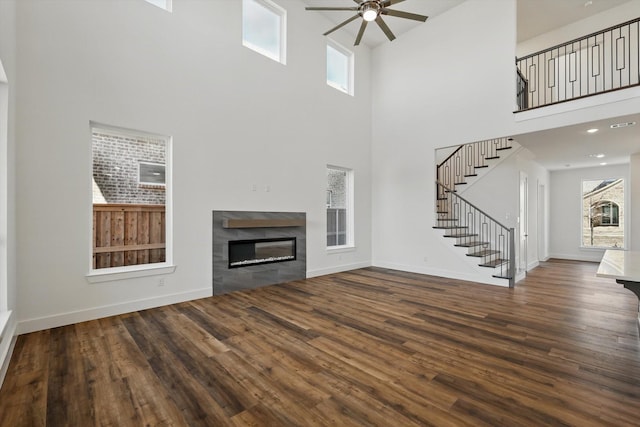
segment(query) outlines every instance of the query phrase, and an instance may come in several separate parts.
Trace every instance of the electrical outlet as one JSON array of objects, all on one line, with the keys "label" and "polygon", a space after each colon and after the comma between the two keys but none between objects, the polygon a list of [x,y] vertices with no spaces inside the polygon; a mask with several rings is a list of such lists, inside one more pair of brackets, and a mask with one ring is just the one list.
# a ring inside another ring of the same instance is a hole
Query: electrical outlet
[{"label": "electrical outlet", "polygon": [[158,281],[158,286],[160,287],[165,286],[165,278],[159,278]]}]

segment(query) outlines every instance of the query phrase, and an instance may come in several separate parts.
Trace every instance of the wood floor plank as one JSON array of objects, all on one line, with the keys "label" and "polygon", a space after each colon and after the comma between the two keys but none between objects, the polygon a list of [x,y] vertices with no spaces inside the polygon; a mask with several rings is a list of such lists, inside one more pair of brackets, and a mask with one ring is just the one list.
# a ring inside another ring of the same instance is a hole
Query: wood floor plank
[{"label": "wood floor plank", "polygon": [[19,336],[0,395],[0,427],[53,426],[397,426],[640,426],[640,343],[637,320],[638,298],[612,280],[595,277],[597,264],[551,259],[532,271],[512,289],[372,267],[192,301]]}]

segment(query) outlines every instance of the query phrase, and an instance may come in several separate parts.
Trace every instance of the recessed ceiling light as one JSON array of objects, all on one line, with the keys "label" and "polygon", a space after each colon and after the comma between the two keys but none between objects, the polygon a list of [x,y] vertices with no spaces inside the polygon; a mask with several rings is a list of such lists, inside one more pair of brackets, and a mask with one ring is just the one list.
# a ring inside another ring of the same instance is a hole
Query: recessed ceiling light
[{"label": "recessed ceiling light", "polygon": [[592,5],[593,3],[593,1],[591,0],[589,0],[584,3],[584,7],[588,7]]},{"label": "recessed ceiling light", "polygon": [[598,132],[599,129],[595,128],[590,128],[592,129],[588,129],[587,132],[590,133],[594,133]]},{"label": "recessed ceiling light", "polygon": [[609,127],[613,129],[626,127],[631,126],[633,126],[637,123],[635,122],[622,122],[624,123],[619,123],[613,124]]},{"label": "recessed ceiling light", "polygon": [[607,162],[601,162],[600,165],[603,166],[607,165]]},{"label": "recessed ceiling light", "polygon": [[605,154],[601,153],[597,153],[599,154],[590,154],[589,157],[596,158],[604,158],[605,156]]}]

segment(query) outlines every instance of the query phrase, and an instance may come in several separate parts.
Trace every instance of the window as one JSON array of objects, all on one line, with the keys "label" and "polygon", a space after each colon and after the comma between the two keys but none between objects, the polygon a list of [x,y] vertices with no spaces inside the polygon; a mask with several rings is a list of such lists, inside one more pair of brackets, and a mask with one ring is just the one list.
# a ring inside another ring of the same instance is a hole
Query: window
[{"label": "window", "polygon": [[582,247],[598,247],[602,248],[615,247],[624,248],[624,183],[623,179],[584,180],[582,184],[583,209],[582,216]]},{"label": "window", "polygon": [[286,63],[285,47],[286,33],[286,11],[270,1],[266,0],[243,0],[243,45],[259,53],[283,64]]},{"label": "window", "polygon": [[334,42],[329,42],[327,45],[327,84],[334,88],[350,95],[353,95],[353,53]]},{"label": "window", "polygon": [[327,248],[346,247],[353,246],[353,170],[331,166],[327,166],[327,206],[326,210],[327,216]]},{"label": "window", "polygon": [[165,164],[149,163],[140,161],[139,166],[138,181],[139,185],[156,186],[165,186]]},{"label": "window", "polygon": [[594,227],[603,226],[619,226],[619,206],[615,203],[608,201],[602,202],[597,202],[592,205],[590,210]]},{"label": "window", "polygon": [[170,138],[163,136],[99,125],[92,126],[93,201],[92,271],[109,272],[119,272],[149,268],[149,264],[166,264],[170,259],[170,206],[167,202],[170,194]]},{"label": "window", "polygon": [[170,12],[172,11],[172,0],[145,0],[145,1],[163,9]]}]

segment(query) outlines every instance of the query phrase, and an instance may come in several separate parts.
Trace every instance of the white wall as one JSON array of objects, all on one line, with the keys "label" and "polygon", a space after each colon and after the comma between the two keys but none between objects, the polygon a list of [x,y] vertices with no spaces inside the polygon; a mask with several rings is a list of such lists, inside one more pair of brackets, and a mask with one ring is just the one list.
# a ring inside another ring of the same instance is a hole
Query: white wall
[{"label": "white wall", "polygon": [[[589,261],[600,261],[604,253],[604,249],[588,248],[581,248],[582,230],[582,181],[588,179],[596,180],[600,179],[621,177],[625,179],[625,207],[629,206],[631,201],[630,192],[629,165],[613,165],[609,166],[551,171],[550,176],[550,207],[551,223],[550,256],[554,258],[571,259]],[[627,210],[625,214],[625,247],[629,248],[629,230],[626,225],[632,217],[632,210]]]},{"label": "white wall", "polygon": [[15,341],[17,302],[16,269],[16,256],[15,175],[16,171],[15,160],[15,153],[16,145],[15,140],[16,86],[17,79],[16,66],[16,50],[15,1],[0,1],[0,69],[0,136],[0,204],[0,258],[0,293],[0,354],[0,385],[2,381],[10,358],[11,349]]},{"label": "white wall", "polygon": [[[539,241],[548,242],[548,229],[539,229],[538,224],[548,222],[547,217],[539,218],[538,213],[538,185],[544,185],[547,189],[549,185],[549,172],[539,164],[535,162],[533,154],[523,146],[511,155],[507,152],[500,153],[500,155],[509,155],[506,159],[466,190],[462,191],[461,195],[472,203],[480,207],[488,214],[508,228],[514,228],[515,233],[516,247],[519,236],[519,190],[520,172],[526,173],[528,180],[528,215],[527,270],[537,266],[538,261],[546,259],[547,255],[546,251],[539,253]],[[518,258],[524,255],[518,253]]]},{"label": "white wall", "polygon": [[[308,275],[370,265],[371,253],[370,61],[368,47],[357,48],[355,98],[326,86],[326,40],[321,34],[332,25],[319,14],[306,12],[298,0],[275,0],[288,11],[288,49],[286,67],[241,46],[241,1],[176,1],[171,14],[140,0],[122,2],[56,0],[18,3],[19,81],[17,176],[19,303],[20,328],[21,332],[212,294],[211,210],[307,211]],[[85,277],[89,269],[91,232],[91,161],[89,121],[173,136],[173,224],[175,273],[166,278],[164,287],[153,277],[89,284]],[[325,249],[325,196],[327,163],[355,169],[355,251],[329,255]],[[350,40],[337,40],[349,46]]]},{"label": "white wall", "polygon": [[513,59],[515,52],[515,1],[494,0],[490,1],[468,1],[404,34],[392,43],[383,45],[374,51],[373,62],[374,103],[373,108],[373,207],[373,257],[375,265],[446,276],[480,280],[473,268],[452,255],[451,241],[441,237],[441,232],[434,229],[435,148],[509,135],[515,93]]}]

